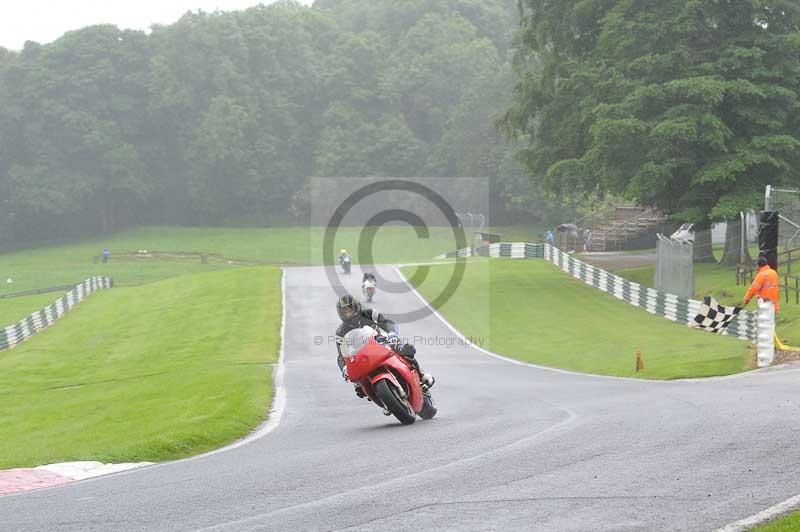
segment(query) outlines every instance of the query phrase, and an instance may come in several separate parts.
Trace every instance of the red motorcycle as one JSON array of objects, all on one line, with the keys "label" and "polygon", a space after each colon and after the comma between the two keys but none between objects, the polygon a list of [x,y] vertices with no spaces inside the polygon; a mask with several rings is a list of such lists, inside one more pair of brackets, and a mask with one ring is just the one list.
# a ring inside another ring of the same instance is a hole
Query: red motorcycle
[{"label": "red motorcycle", "polygon": [[359,383],[367,398],[384,409],[384,415],[393,415],[404,425],[414,424],[417,414],[423,419],[432,419],[437,412],[429,392],[422,388],[418,371],[410,361],[383,343],[375,330],[368,326],[348,332],[342,339],[342,354],[350,381]]}]

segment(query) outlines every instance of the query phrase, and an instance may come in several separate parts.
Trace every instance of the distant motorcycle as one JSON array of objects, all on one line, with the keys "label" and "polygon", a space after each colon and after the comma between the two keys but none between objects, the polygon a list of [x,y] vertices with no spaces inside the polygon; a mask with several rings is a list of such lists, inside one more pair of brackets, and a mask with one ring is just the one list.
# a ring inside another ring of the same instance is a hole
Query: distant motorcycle
[{"label": "distant motorcycle", "polygon": [[436,415],[437,411],[429,392],[422,387],[419,374],[410,361],[385,344],[385,339],[369,326],[349,331],[342,339],[342,354],[347,370],[347,376],[350,381],[359,383],[367,398],[384,409],[384,415],[393,415],[404,425],[414,424],[417,415],[423,419],[431,419]]},{"label": "distant motorcycle", "polygon": [[349,256],[345,256],[341,258],[340,259],[340,265],[342,266],[343,270],[344,273],[349,275],[351,272],[351,259]]},{"label": "distant motorcycle", "polygon": [[362,286],[362,290],[365,296],[367,302],[371,303],[375,294],[376,290],[376,282],[373,278],[368,278],[364,280]]}]

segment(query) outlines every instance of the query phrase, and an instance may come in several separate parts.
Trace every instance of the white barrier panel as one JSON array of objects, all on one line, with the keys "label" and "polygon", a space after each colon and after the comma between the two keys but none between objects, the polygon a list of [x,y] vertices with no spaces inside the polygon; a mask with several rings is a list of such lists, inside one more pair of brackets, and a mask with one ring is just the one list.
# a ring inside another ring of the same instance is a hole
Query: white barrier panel
[{"label": "white barrier panel", "polygon": [[775,313],[773,303],[759,298],[757,315],[758,319],[757,346],[757,361],[758,367],[765,367],[772,364],[774,357],[775,317]]},{"label": "white barrier panel", "polygon": [[90,294],[99,289],[112,287],[112,282],[110,278],[91,278],[77,285],[63,296],[43,309],[32,313],[17,323],[9,326],[0,328],[0,351],[11,348],[50,325],[77,304],[87,298]]}]

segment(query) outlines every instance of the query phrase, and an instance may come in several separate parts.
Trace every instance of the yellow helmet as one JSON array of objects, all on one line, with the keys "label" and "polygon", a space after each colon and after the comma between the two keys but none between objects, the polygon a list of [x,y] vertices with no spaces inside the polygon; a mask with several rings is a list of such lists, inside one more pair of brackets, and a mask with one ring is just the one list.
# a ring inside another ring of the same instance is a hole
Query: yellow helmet
[{"label": "yellow helmet", "polygon": [[346,249],[341,249],[340,252],[340,254],[346,254]]}]

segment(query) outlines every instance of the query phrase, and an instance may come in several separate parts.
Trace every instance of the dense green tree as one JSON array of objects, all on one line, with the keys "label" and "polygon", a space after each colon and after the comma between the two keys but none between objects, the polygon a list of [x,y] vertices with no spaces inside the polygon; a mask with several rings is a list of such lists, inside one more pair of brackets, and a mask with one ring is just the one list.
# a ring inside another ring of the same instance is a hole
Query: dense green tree
[{"label": "dense green tree", "polygon": [[413,176],[418,175],[420,167],[421,144],[411,131],[402,115],[386,115],[374,122],[353,108],[340,103],[332,106],[325,115],[326,126],[321,135],[315,160],[316,164],[314,175],[336,177],[383,176]]},{"label": "dense green tree", "polygon": [[93,225],[104,232],[114,228],[117,208],[130,209],[145,198],[152,179],[141,159],[137,146],[146,142],[141,133],[147,101],[146,83],[148,55],[146,37],[142,32],[121,31],[112,26],[96,26],[67,34],[50,46],[44,47],[29,43],[18,58],[6,67],[2,87],[5,104],[0,120],[4,148],[5,172],[9,185],[8,197],[21,222],[30,222],[31,217],[64,216],[88,211],[96,216]]},{"label": "dense green tree", "polygon": [[457,15],[447,17],[430,14],[421,18],[400,40],[391,58],[392,67],[386,72],[380,91],[397,104],[416,136],[426,143],[432,143],[441,137],[446,120],[460,100],[464,90],[470,81],[488,75],[493,69],[498,60],[496,50],[488,40],[478,38],[474,27],[465,19]]},{"label": "dense green tree", "polygon": [[[530,172],[538,177],[552,190],[565,189],[620,194],[663,210],[677,219],[708,227],[712,221],[738,220],[739,210],[756,206],[766,183],[799,183],[798,93],[800,89],[800,15],[796,2],[776,0],[586,0],[578,3],[526,0],[520,3],[526,8],[516,65],[521,77],[516,88],[515,101],[504,118],[507,129],[528,143],[520,155]],[[707,249],[709,259],[711,246],[700,242],[697,249]]]}]

